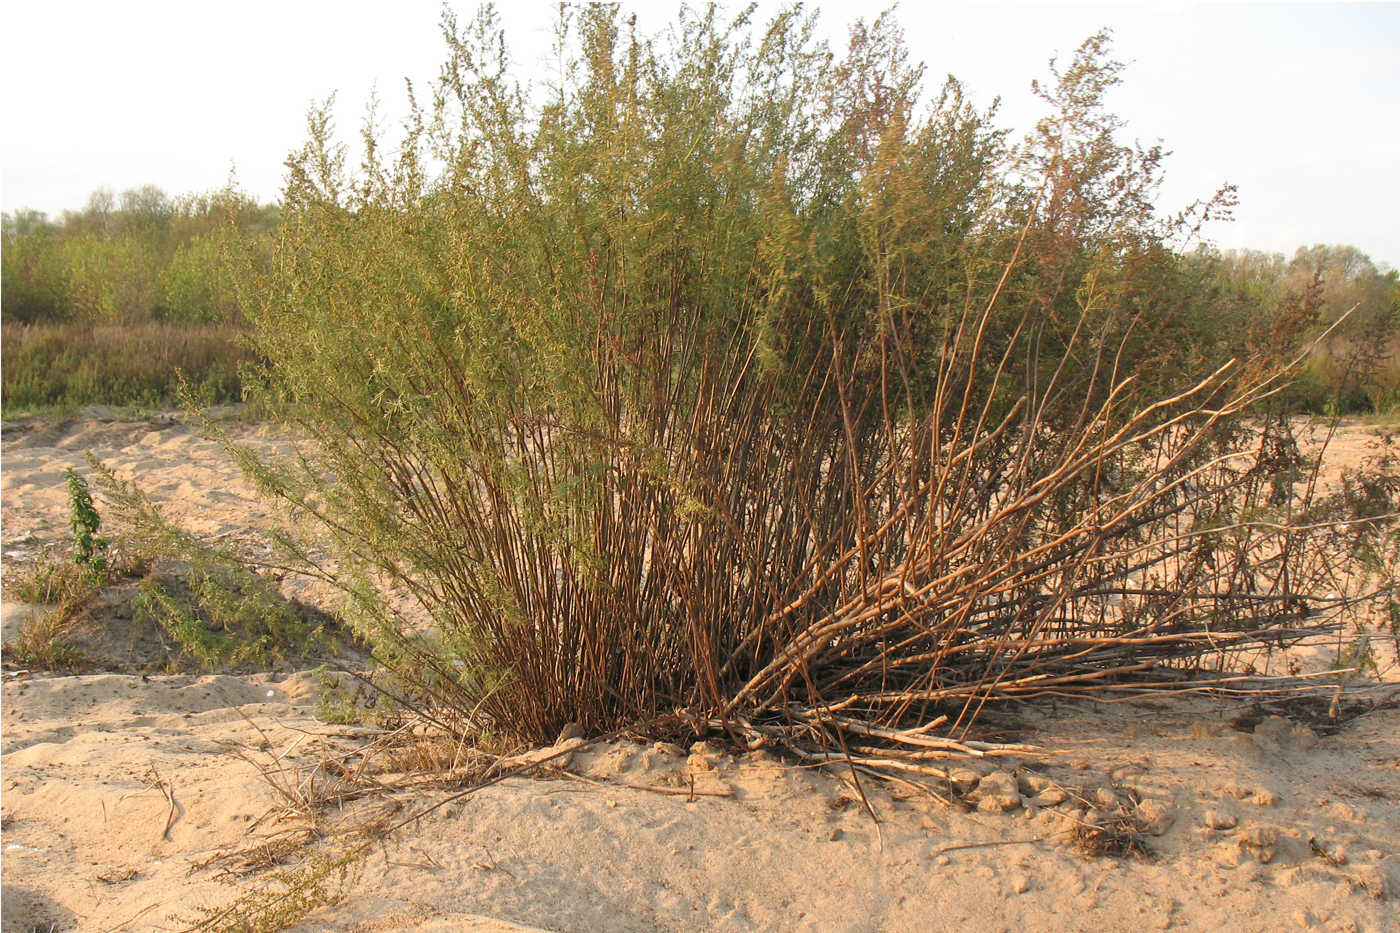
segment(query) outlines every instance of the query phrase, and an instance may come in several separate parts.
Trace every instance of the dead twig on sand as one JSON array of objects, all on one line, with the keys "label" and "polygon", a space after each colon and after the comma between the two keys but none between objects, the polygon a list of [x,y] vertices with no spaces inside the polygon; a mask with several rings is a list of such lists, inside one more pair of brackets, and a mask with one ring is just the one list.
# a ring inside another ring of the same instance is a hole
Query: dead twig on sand
[{"label": "dead twig on sand", "polygon": [[170,831],[174,825],[183,814],[183,809],[176,801],[172,782],[163,778],[153,764],[147,774],[145,779],[146,785],[161,793],[167,800],[169,808],[160,839],[171,841]]}]

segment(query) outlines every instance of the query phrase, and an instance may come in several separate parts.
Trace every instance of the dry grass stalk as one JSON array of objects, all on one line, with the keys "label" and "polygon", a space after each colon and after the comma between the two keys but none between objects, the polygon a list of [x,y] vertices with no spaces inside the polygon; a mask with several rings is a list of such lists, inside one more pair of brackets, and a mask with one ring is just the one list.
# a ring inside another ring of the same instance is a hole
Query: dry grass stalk
[{"label": "dry grass stalk", "polygon": [[258,873],[305,857],[311,846],[323,836],[322,832],[310,827],[301,827],[282,831],[274,835],[258,840],[251,845],[237,850],[216,853],[191,865],[191,872],[212,867],[219,868],[219,879],[231,880]]},{"label": "dry grass stalk", "polygon": [[1082,854],[1089,857],[1128,857],[1147,858],[1151,856],[1143,823],[1131,813],[1120,811],[1110,814],[1106,814],[1095,820],[1077,821],[1070,831],[1069,842]]}]

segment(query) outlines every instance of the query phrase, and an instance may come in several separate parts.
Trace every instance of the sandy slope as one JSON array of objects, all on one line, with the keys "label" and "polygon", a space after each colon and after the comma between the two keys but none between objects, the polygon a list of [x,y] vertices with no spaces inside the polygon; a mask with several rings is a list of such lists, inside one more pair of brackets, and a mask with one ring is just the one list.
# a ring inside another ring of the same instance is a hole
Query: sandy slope
[{"label": "sandy slope", "polygon": [[[972,763],[973,770],[1012,770],[1059,785],[1098,805],[1101,793],[1161,801],[1166,833],[1149,839],[1152,860],[1086,859],[1061,841],[1075,797],[1057,807],[1021,807],[1008,813],[963,812],[911,795],[865,785],[881,823],[878,830],[840,778],[791,767],[761,751],[735,757],[714,748],[686,756],[670,749],[616,742],[576,755],[569,768],[604,786],[563,779],[512,779],[431,814],[368,857],[343,905],[317,914],[300,929],[463,929],[464,918],[483,915],[556,930],[847,929],[1271,929],[1311,924],[1326,929],[1392,929],[1400,914],[1400,871],[1393,848],[1400,824],[1400,710],[1372,711],[1330,737],[1272,719],[1240,732],[1222,707],[1177,703],[1158,709],[1076,707],[1024,723],[1019,737],[1055,751],[1043,759]],[[233,894],[202,861],[279,828],[261,816],[278,804],[253,767],[228,752],[232,744],[267,762],[294,744],[282,765],[304,767],[353,745],[352,730],[314,720],[315,678],[300,676],[142,678],[123,675],[7,679],[4,689],[4,929],[174,929],[200,905],[219,905]],[[667,795],[617,785],[687,788],[692,769],[700,792],[729,790],[730,797]],[[1038,842],[942,852],[950,846],[1025,839]],[[398,798],[406,808],[434,801],[446,791]],[[1311,850],[1310,838],[1338,862],[1335,866]],[[1262,830],[1265,851],[1244,846]]]},{"label": "sandy slope", "polygon": [[[507,930],[506,922],[551,930],[1289,929],[1400,929],[1400,708],[1380,708],[1340,725],[1327,717],[1327,701],[1258,710],[1178,699],[1158,706],[1083,705],[1021,710],[997,727],[1044,749],[1042,756],[951,763],[972,770],[953,779],[969,806],[1008,780],[1019,803],[1006,812],[947,806],[904,789],[863,783],[879,828],[841,776],[796,768],[762,751],[734,755],[715,745],[690,750],[617,741],[577,751],[567,769],[595,784],[559,775],[507,780],[423,817],[369,855],[351,879],[345,902],[306,919],[301,930]],[[258,772],[232,748],[301,782],[328,755],[354,762],[365,728],[324,724],[315,718],[319,679],[313,674],[233,676],[43,675],[5,673],[3,692],[3,930],[181,929],[199,906],[223,905],[261,876],[224,884],[210,857],[295,825],[275,820],[282,806]],[[178,422],[85,419],[67,426],[7,425],[3,455],[5,578],[41,545],[67,535],[62,473],[88,447],[178,509],[188,527],[237,540],[269,517],[215,446]],[[1088,858],[1067,844],[1066,831],[1110,804],[1157,821],[1148,859]],[[448,793],[426,789],[366,803],[408,814]],[[1360,455],[1386,443],[1381,435],[1356,429],[1338,451]],[[262,427],[237,428],[257,443],[281,443]],[[337,825],[355,825],[368,811],[351,808]]]}]

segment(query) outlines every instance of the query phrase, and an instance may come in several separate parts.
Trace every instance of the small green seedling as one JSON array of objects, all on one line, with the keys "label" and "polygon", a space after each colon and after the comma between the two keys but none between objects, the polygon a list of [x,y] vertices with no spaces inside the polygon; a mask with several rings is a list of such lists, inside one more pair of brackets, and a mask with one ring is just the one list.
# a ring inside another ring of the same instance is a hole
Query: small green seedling
[{"label": "small green seedling", "polygon": [[66,476],[71,514],[71,523],[74,539],[73,559],[86,570],[95,583],[104,581],[109,567],[107,558],[108,540],[98,535],[101,522],[93,502],[87,481],[70,467],[66,471]]}]

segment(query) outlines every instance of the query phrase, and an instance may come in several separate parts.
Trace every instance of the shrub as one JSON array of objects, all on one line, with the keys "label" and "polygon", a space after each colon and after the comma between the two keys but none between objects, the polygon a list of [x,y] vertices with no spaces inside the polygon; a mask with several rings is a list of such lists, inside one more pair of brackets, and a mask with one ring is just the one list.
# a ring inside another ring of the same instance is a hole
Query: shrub
[{"label": "shrub", "polygon": [[[329,535],[348,602],[381,659],[433,700],[517,737],[547,742],[570,720],[597,732],[683,708],[696,724],[752,731],[795,720],[811,736],[851,716],[873,727],[927,722],[945,705],[965,726],[989,699],[1094,688],[1110,676],[1193,669],[1299,625],[1297,548],[1267,501],[1297,469],[1276,422],[1262,422],[1257,457],[1232,458],[1240,411],[1277,387],[1269,360],[1231,365],[1198,353],[1166,225],[1150,209],[1161,153],[1120,145],[1101,100],[1119,75],[1102,35],[1091,38],[1044,93],[1051,113],[1026,145],[1008,151],[1002,133],[949,82],[928,111],[917,110],[919,79],[889,18],[855,28],[843,59],[814,41],[812,21],[789,11],[761,30],[708,13],[684,13],[671,42],[641,38],[612,6],[563,13],[559,80],[538,105],[508,78],[504,45],[488,10],[464,30],[447,15],[448,65],[390,160],[371,131],[355,174],[324,110],[311,112],[309,143],[292,159],[273,263],[236,270],[263,369],[258,390],[312,440],[298,462],[243,465]],[[399,610],[406,600],[432,621],[427,628]]]}]

